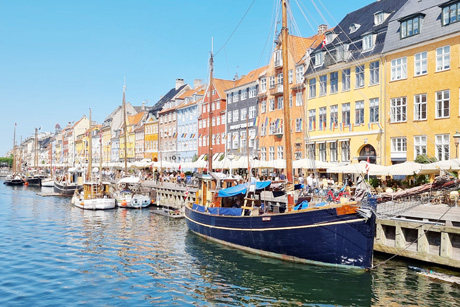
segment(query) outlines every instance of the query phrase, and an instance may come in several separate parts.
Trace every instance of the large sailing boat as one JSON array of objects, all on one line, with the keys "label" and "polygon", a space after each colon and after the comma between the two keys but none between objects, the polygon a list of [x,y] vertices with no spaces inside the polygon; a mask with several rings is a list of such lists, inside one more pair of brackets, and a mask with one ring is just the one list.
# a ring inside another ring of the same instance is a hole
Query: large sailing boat
[{"label": "large sailing boat", "polygon": [[111,197],[109,190],[110,188],[110,182],[102,182],[102,143],[100,147],[100,170],[99,168],[100,175],[98,180],[94,180],[92,174],[93,174],[92,165],[92,133],[91,110],[90,108],[89,125],[89,157],[87,175],[88,180],[83,183],[83,189],[80,193],[77,189],[72,198],[72,204],[82,209],[95,210],[115,209],[115,199]]},{"label": "large sailing boat", "polygon": [[12,173],[7,175],[3,183],[6,185],[24,185],[25,181],[19,173],[20,173],[20,166],[19,168],[17,164],[16,151],[16,144],[15,140],[16,132],[16,124],[15,122],[14,133],[14,137],[13,144],[14,142],[13,149],[13,158]]},{"label": "large sailing boat", "polygon": [[[287,210],[282,213],[277,206],[270,210],[261,198],[261,192],[270,186],[271,181],[247,183],[218,191],[211,175],[203,178],[197,197],[197,203],[187,205],[185,211],[187,225],[191,231],[205,238],[233,247],[265,256],[294,262],[367,269],[372,266],[372,261],[375,225],[375,215],[369,208],[365,208],[361,202],[328,203],[318,206],[303,208],[299,205],[294,207],[294,199],[292,191],[287,193]],[[293,190],[292,150],[290,125],[286,124],[284,128],[284,137],[286,152],[286,172],[289,190]],[[286,15],[287,1],[282,0],[282,38],[283,75],[288,76],[288,31]],[[289,101],[288,78],[284,77],[283,82],[283,93],[285,102]],[[290,123],[290,103],[284,103],[284,123]],[[211,53],[210,91],[212,94],[212,64],[213,58]],[[243,206],[235,206],[240,202],[244,202]],[[213,170],[210,162],[209,169]]]}]

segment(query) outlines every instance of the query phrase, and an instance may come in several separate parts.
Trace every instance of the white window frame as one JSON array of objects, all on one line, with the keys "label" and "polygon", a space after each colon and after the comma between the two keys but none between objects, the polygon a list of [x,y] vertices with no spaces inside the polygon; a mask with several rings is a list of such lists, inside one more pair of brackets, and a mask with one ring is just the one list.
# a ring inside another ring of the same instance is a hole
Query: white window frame
[{"label": "white window frame", "polygon": [[438,161],[449,160],[450,158],[450,135],[448,134],[441,134],[439,135],[435,135],[435,139],[436,157]]},{"label": "white window frame", "polygon": [[438,119],[445,118],[449,118],[450,116],[450,90],[443,90],[435,93],[435,103],[436,107],[435,112],[435,118]]},{"label": "white window frame", "polygon": [[401,57],[403,58],[393,59],[391,62],[391,81],[401,80],[403,79],[407,79],[407,57]]},{"label": "white window frame", "polygon": [[405,122],[407,121],[407,98],[405,97],[398,97],[396,98],[392,98],[390,101],[390,122],[392,123]]},{"label": "white window frame", "polygon": [[450,69],[450,46],[448,45],[449,46],[444,46],[436,49],[436,72],[448,70]]},{"label": "white window frame", "polygon": [[427,95],[428,94],[424,93],[422,94],[418,94],[414,95],[414,121],[428,120],[427,119]]},{"label": "white window frame", "polygon": [[426,75],[428,66],[427,65],[427,60],[428,54],[425,50],[425,52],[421,52],[414,55],[414,76],[419,76]]},{"label": "white window frame", "polygon": [[425,135],[421,136],[414,136],[414,160],[416,159],[418,155],[427,155],[427,136]]}]

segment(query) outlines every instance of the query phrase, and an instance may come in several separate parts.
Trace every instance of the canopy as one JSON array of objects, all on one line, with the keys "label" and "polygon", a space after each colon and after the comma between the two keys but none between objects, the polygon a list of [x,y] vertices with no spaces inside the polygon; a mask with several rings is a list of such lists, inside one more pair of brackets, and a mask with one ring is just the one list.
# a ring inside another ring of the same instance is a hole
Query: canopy
[{"label": "canopy", "polygon": [[[367,161],[361,161],[360,163],[356,163],[350,164],[343,166],[335,167],[327,169],[328,174],[329,173],[335,173],[356,174],[363,174],[367,173],[366,168]],[[369,163],[369,175],[381,175],[385,167],[380,165]]]},{"label": "canopy", "polygon": [[139,177],[129,176],[131,177],[126,177],[119,180],[118,183],[119,184],[124,184],[122,183],[126,184],[126,183],[130,184],[134,184],[139,183],[140,179]]},{"label": "canopy", "polygon": [[[219,197],[229,197],[238,195],[243,194],[245,194],[247,189],[248,183],[237,185],[236,186],[220,190],[218,194]],[[256,190],[260,190],[265,188],[271,184],[271,181],[262,181],[260,182],[256,182]]]},{"label": "canopy", "polygon": [[293,168],[297,168],[314,169],[328,169],[336,166],[333,164],[321,161],[304,158],[305,159],[295,160],[293,162]]},{"label": "canopy", "polygon": [[375,172],[374,175],[387,175],[391,176],[400,175],[406,175],[406,176],[415,174],[424,173],[426,174],[436,172],[436,169],[428,164],[422,164],[411,161],[406,161],[406,162],[398,164],[387,166],[382,169]]}]

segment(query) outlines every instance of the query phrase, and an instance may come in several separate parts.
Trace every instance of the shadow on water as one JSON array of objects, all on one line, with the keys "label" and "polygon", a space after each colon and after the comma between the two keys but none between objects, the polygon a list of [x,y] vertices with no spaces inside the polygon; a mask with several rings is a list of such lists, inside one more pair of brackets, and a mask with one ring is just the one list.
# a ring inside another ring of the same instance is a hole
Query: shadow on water
[{"label": "shadow on water", "polygon": [[269,258],[262,257],[226,247],[206,240],[188,232],[185,239],[185,251],[193,258],[193,263],[199,270],[199,276],[209,284],[201,289],[196,289],[196,293],[216,303],[225,303],[239,301],[244,304],[257,305],[264,303],[279,306],[287,304],[299,305],[310,304],[315,305],[370,306],[372,299],[372,274],[368,272],[357,271],[291,263]]}]

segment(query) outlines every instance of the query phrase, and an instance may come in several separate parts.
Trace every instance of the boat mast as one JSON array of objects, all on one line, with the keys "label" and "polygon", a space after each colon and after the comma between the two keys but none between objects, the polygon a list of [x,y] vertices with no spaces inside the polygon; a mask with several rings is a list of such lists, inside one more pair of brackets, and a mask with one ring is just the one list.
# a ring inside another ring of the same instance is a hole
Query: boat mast
[{"label": "boat mast", "polygon": [[123,87],[123,99],[122,103],[123,107],[123,122],[124,142],[124,157],[125,171],[125,175],[126,177],[128,173],[127,160],[127,130],[126,105],[125,100],[126,82]]},{"label": "boat mast", "polygon": [[[294,183],[293,179],[292,158],[291,133],[290,107],[289,103],[289,99],[288,56],[288,38],[287,15],[287,0],[282,0],[282,48],[283,70],[283,90],[284,112],[284,135],[285,141],[286,163],[286,174],[288,185],[292,185]],[[289,191],[287,195],[288,201],[288,211],[292,210],[294,206],[294,199],[292,194]]]},{"label": "boat mast", "polygon": [[88,164],[87,179],[89,182],[92,178],[91,179],[92,171],[92,126],[91,111],[91,107],[89,110],[89,136],[88,147],[89,155]]},{"label": "boat mast", "polygon": [[37,138],[38,137],[37,128],[35,128],[35,132],[34,147],[34,168],[37,169],[38,163],[38,158],[37,147],[38,143]]},{"label": "boat mast", "polygon": [[212,137],[213,133],[212,126],[212,119],[213,115],[212,111],[213,91],[213,51],[211,51],[210,60],[210,76],[209,97],[210,95],[209,104],[209,125],[208,146],[208,172],[210,173],[212,170],[212,154],[213,156],[212,149]]},{"label": "boat mast", "polygon": [[14,130],[13,147],[13,166],[12,164],[13,168],[13,175],[16,171],[16,146],[15,141],[16,129],[16,125],[17,125],[15,122]]},{"label": "boat mast", "polygon": [[103,156],[102,149],[103,145],[102,134],[102,126],[99,131],[100,135],[100,141],[99,139],[100,147],[100,159],[99,176],[99,182],[102,183],[102,164]]}]

